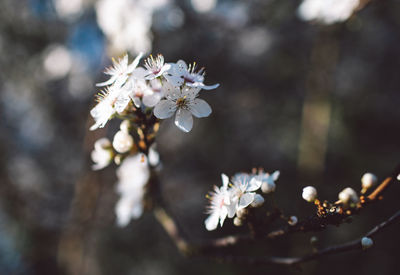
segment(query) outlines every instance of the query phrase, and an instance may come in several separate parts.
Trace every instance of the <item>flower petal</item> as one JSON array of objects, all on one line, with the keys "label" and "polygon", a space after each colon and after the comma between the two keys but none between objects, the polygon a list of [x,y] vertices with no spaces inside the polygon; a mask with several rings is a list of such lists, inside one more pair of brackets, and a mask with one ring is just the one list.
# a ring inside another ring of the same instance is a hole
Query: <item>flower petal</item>
[{"label": "flower petal", "polygon": [[239,202],[238,207],[239,209],[244,208],[251,204],[253,201],[256,193],[252,192],[250,193],[246,193],[241,196]]},{"label": "flower petal", "polygon": [[278,170],[276,171],[271,175],[274,181],[275,181],[279,178],[280,174],[280,171]]},{"label": "flower petal", "polygon": [[176,99],[180,97],[181,95],[181,93],[180,88],[175,86],[168,82],[164,82],[162,88],[162,92],[165,94],[166,98],[171,99]]},{"label": "flower petal", "polygon": [[[129,73],[133,71],[137,66],[138,65],[141,58],[142,58],[143,54],[141,51],[139,54],[134,60],[128,67],[127,69],[127,73]],[[126,57],[127,59],[127,54]]]},{"label": "flower petal", "polygon": [[[189,132],[192,128],[193,124],[193,119],[192,114],[190,111],[183,109],[178,109],[176,113],[175,120],[175,125],[180,129],[185,132]],[[156,107],[158,106],[157,104]]]},{"label": "flower petal", "polygon": [[216,213],[214,213],[208,217],[205,221],[205,226],[208,231],[211,231],[216,229],[218,225],[219,219],[219,215]]},{"label": "flower petal", "polygon": [[135,79],[145,79],[146,74],[147,76],[147,71],[143,68],[141,67],[139,67],[135,69],[132,72],[131,77]]},{"label": "flower petal", "polygon": [[257,177],[253,177],[249,182],[246,188],[247,189],[245,190],[250,192],[258,190],[261,186],[262,185],[262,181],[258,180]]},{"label": "flower petal", "polygon": [[148,107],[153,107],[160,101],[161,97],[161,93],[157,92],[154,93],[150,94],[148,94],[143,96],[143,100],[142,100],[145,106],[146,105]]},{"label": "flower petal", "polygon": [[196,98],[198,99],[194,99],[190,104],[190,106],[189,108],[193,115],[199,118],[203,117],[207,117],[211,114],[212,110],[208,103],[206,101]]},{"label": "flower petal", "polygon": [[228,211],[228,216],[229,218],[233,218],[238,208],[237,202],[235,203],[231,203],[231,204],[226,206]]},{"label": "flower petal", "polygon": [[227,188],[227,187],[229,183],[229,178],[226,174],[222,173],[221,176],[223,184],[223,187],[226,188]]},{"label": "flower petal", "polygon": [[154,114],[157,118],[161,119],[165,119],[171,117],[174,113],[176,110],[176,105],[173,101],[167,100],[162,100],[158,102],[154,109]]}]

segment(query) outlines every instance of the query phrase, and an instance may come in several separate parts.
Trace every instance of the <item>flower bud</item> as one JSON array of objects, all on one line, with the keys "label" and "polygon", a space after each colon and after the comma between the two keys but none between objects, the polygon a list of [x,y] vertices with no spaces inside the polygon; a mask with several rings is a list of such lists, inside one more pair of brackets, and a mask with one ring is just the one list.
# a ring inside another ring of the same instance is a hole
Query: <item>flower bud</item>
[{"label": "flower bud", "polygon": [[129,130],[131,126],[130,123],[130,121],[128,120],[123,120],[120,125],[120,129],[121,131],[126,133],[129,134]]},{"label": "flower bud", "polygon": [[256,207],[261,207],[263,204],[265,200],[264,199],[260,194],[256,194],[252,203],[251,202],[251,207],[258,208]]},{"label": "flower bud", "polygon": [[291,226],[293,226],[297,224],[298,220],[299,219],[295,216],[291,216],[288,221],[288,224]]},{"label": "flower bud", "polygon": [[242,209],[238,209],[236,212],[237,217],[241,219],[242,218],[243,218],[248,214],[248,210],[245,208],[240,208]]},{"label": "flower bud", "polygon": [[362,185],[363,190],[367,190],[373,186],[377,183],[377,178],[374,174],[370,173],[365,173],[362,177],[361,179]]},{"label": "flower bud", "polygon": [[242,226],[243,224],[243,220],[237,217],[235,217],[233,221],[233,224],[236,226]]},{"label": "flower bud", "polygon": [[309,202],[314,202],[316,200],[317,196],[317,191],[315,187],[311,186],[308,186],[304,188],[303,187],[302,198],[305,200]]},{"label": "flower bud", "polygon": [[267,182],[263,182],[261,186],[261,189],[263,193],[267,194],[275,191],[276,186],[274,182],[272,181],[265,181]]},{"label": "flower bud", "polygon": [[113,152],[112,150],[110,141],[106,138],[102,138],[98,140],[97,140],[94,145],[94,149],[91,153],[91,157],[93,162],[95,163],[92,167],[93,170],[99,170],[107,166],[112,160],[113,156]]},{"label": "flower bud", "polygon": [[275,191],[276,187],[275,181],[278,180],[280,173],[280,171],[276,171],[270,175],[267,173],[256,176],[257,179],[262,181],[261,189],[263,193],[267,194]]},{"label": "flower bud", "polygon": [[122,131],[118,131],[115,135],[113,141],[113,146],[116,151],[120,153],[125,153],[129,151],[132,148],[133,144],[133,139],[131,135]]},{"label": "flower bud", "polygon": [[312,246],[316,246],[319,240],[318,239],[316,236],[312,236],[310,239],[310,243]]},{"label": "flower bud", "polygon": [[373,240],[371,238],[367,237],[363,237],[361,240],[362,249],[365,249],[363,250],[370,248],[373,244]]},{"label": "flower bud", "polygon": [[353,205],[359,202],[359,198],[357,194],[353,189],[348,187],[349,188],[346,188],[339,193],[338,197],[341,202],[346,205],[355,206]]}]

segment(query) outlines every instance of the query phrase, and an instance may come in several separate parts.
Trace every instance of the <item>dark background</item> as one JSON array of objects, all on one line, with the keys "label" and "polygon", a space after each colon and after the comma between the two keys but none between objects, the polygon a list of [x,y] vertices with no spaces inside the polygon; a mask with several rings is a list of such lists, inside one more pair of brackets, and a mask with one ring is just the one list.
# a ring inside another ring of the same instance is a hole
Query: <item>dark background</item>
[{"label": "dark background", "polygon": [[[150,212],[121,229],[115,225],[114,205],[118,197],[115,191],[115,165],[98,172],[91,171],[90,153],[95,140],[103,136],[111,137],[118,122],[112,122],[104,129],[89,133],[88,128],[93,122],[88,113],[94,105],[95,83],[105,79],[102,72],[112,56],[117,57],[127,51],[134,57],[138,51],[162,53],[169,63],[181,59],[207,67],[206,84],[220,83],[220,87],[212,91],[203,91],[201,96],[213,107],[213,114],[207,119],[195,119],[193,130],[187,134],[179,131],[169,119],[162,124],[157,144],[164,166],[161,176],[165,195],[175,215],[194,239],[208,239],[235,232],[230,220],[215,232],[206,232],[204,224],[205,195],[215,184],[219,185],[222,171],[229,175],[261,166],[267,171],[281,170],[275,195],[277,203],[289,214],[303,218],[313,213],[313,207],[300,198],[305,185],[316,185],[321,198],[335,201],[339,192],[348,185],[359,191],[361,175],[367,171],[375,173],[381,181],[399,163],[400,81],[400,1],[373,1],[344,23],[326,25],[301,21],[296,13],[300,1],[283,0],[253,1],[220,0],[209,12],[201,12],[188,1],[133,1],[125,10],[140,9],[130,16],[133,33],[121,34],[130,41],[113,47],[114,36],[100,25],[111,26],[116,16],[100,16],[96,0],[59,1],[43,0],[0,0],[0,274],[276,274],[399,274],[399,225],[395,224],[376,237],[373,249],[330,256],[303,265],[303,272],[287,267],[222,264],[207,260],[183,258]],[[384,200],[356,216],[352,223],[313,234],[301,234],[280,240],[227,250],[238,255],[269,255],[280,256],[301,255],[311,251],[309,237],[318,236],[321,247],[345,242],[360,237],[397,210],[399,186],[394,186]]]}]

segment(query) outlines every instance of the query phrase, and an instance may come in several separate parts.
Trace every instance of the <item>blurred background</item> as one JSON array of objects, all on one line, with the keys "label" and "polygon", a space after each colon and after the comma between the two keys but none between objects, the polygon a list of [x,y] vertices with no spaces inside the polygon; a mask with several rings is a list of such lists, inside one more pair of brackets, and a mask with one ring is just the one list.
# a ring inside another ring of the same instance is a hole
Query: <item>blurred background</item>
[{"label": "blurred background", "polygon": [[[86,274],[90,275],[127,274],[301,274],[299,270],[285,267],[224,264],[204,259],[183,258],[150,212],[123,228],[116,227],[114,209],[117,199],[115,165],[98,172],[91,171],[90,152],[96,139],[105,136],[110,138],[118,122],[112,122],[104,129],[88,132],[93,121],[88,112],[94,105],[95,83],[104,80],[103,68],[110,65],[110,59],[128,52],[132,59],[139,52],[163,54],[169,63],[181,59],[207,67],[206,84],[220,83],[221,87],[212,91],[203,91],[201,96],[213,107],[213,114],[207,119],[195,120],[193,131],[187,134],[179,131],[169,119],[162,124],[157,144],[164,166],[161,176],[165,195],[173,211],[193,240],[209,239],[238,231],[228,220],[222,229],[209,233],[204,228],[206,194],[214,184],[219,185],[221,172],[231,175],[259,166],[270,172],[281,170],[274,198],[287,214],[305,218],[314,212],[314,207],[301,199],[301,189],[307,185],[316,185],[321,198],[335,201],[339,192],[348,185],[359,191],[361,176],[367,171],[375,173],[381,181],[399,163],[400,81],[400,1],[338,1],[330,7],[322,7],[321,0],[248,0],[0,0],[0,274]],[[352,223],[318,233],[294,235],[284,239],[228,250],[239,255],[258,255],[291,256],[311,252],[310,236],[318,236],[321,247],[344,242],[360,237],[397,210],[399,187],[394,185],[383,201],[357,216]],[[373,249],[330,256],[303,265],[303,274],[397,274],[400,238],[400,224],[395,224],[374,239]]]}]

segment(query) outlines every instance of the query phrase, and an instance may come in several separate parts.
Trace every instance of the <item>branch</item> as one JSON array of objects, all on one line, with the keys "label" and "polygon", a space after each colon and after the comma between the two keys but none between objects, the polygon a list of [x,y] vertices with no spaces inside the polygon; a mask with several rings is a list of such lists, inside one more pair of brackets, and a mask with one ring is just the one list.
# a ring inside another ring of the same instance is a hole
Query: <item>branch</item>
[{"label": "branch", "polygon": [[[394,180],[400,172],[400,165],[394,171],[390,177],[388,177],[366,197],[362,196],[359,205],[352,211],[348,210],[344,211],[339,203],[330,204],[317,202],[318,213],[300,222],[294,226],[288,226],[271,232],[257,238],[247,235],[242,235],[230,236],[210,241],[204,241],[197,243],[191,242],[184,238],[180,229],[174,218],[167,212],[165,203],[160,203],[153,210],[155,216],[182,254],[189,256],[206,256],[216,260],[226,262],[230,262],[252,264],[267,264],[294,265],[313,260],[326,255],[342,253],[343,252],[362,249],[360,238],[340,245],[332,246],[325,248],[314,253],[299,257],[252,257],[228,255],[228,256],[216,254],[222,248],[243,243],[249,243],[257,241],[261,239],[274,239],[291,233],[300,232],[319,231],[324,229],[330,224],[339,225],[347,218],[369,204],[381,198],[383,192],[396,180]],[[371,237],[377,234],[383,229],[400,219],[400,210],[387,220],[376,226],[364,236]],[[158,180],[156,180],[158,187],[160,187]],[[335,208],[335,212],[330,210]],[[159,189],[159,195],[162,196]]]},{"label": "branch", "polygon": [[[339,245],[327,247],[316,252],[300,257],[263,257],[259,258],[238,256],[219,256],[219,261],[229,262],[251,264],[269,264],[290,265],[294,265],[306,262],[320,258],[326,255],[337,254],[344,252],[355,250],[362,250],[361,238],[355,240]],[[385,228],[391,225],[400,219],[400,209],[392,216],[387,220],[379,224],[369,231],[364,237],[372,237],[378,234]]]}]

